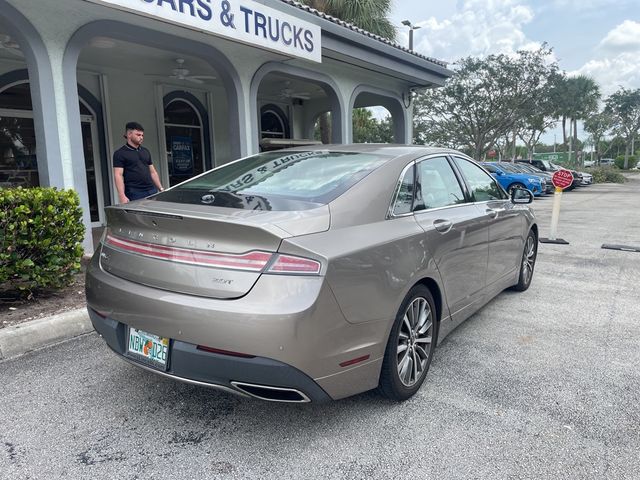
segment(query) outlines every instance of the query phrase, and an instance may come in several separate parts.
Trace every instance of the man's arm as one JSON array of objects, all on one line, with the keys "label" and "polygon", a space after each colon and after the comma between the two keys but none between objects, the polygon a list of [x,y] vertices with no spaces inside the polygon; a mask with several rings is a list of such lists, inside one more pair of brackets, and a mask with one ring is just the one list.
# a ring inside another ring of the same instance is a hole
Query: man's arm
[{"label": "man's arm", "polygon": [[158,189],[160,191],[164,191],[164,187],[163,189],[159,176],[159,175],[152,163],[149,167],[152,180],[155,185]]},{"label": "man's arm", "polygon": [[129,201],[125,194],[124,180],[123,175],[124,168],[120,167],[114,167],[114,179],[116,187],[118,194],[120,204],[128,203]]}]

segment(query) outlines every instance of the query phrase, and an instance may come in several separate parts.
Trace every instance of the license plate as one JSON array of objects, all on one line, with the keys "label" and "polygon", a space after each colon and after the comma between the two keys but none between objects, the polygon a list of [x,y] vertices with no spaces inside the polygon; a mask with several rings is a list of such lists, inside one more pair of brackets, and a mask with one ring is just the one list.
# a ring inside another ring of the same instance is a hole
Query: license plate
[{"label": "license plate", "polygon": [[169,347],[170,339],[162,337],[130,327],[129,326],[128,345],[127,352],[135,358],[150,366],[164,370],[166,370],[169,351]]}]

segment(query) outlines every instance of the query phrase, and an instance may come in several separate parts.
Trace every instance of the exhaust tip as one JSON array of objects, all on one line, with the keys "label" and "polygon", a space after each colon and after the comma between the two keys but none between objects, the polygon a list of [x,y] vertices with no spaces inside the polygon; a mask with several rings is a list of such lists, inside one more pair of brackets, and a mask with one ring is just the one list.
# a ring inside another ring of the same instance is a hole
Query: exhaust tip
[{"label": "exhaust tip", "polygon": [[305,394],[296,389],[283,387],[277,387],[232,381],[230,383],[239,390],[253,397],[266,401],[290,403],[307,403],[311,401]]}]

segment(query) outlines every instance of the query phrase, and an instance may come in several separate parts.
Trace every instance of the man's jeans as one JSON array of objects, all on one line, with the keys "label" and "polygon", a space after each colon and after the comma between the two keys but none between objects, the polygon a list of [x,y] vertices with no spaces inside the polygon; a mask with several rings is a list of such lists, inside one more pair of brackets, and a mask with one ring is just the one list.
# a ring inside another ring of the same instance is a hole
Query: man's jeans
[{"label": "man's jeans", "polygon": [[125,188],[125,194],[130,201],[132,201],[144,198],[154,194],[158,192],[158,188],[154,187],[150,189],[141,189],[143,190],[137,189]]}]

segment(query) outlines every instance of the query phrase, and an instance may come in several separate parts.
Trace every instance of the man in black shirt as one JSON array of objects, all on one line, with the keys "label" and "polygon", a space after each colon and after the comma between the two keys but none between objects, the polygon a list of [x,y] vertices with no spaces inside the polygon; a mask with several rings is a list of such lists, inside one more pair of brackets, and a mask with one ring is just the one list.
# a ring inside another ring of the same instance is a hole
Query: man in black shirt
[{"label": "man in black shirt", "polygon": [[114,177],[120,204],[146,197],[164,190],[157,172],[152,163],[150,151],[141,146],[144,136],[144,128],[138,122],[128,122],[126,126],[126,132],[124,136],[127,140],[126,144],[115,152],[113,157]]}]

